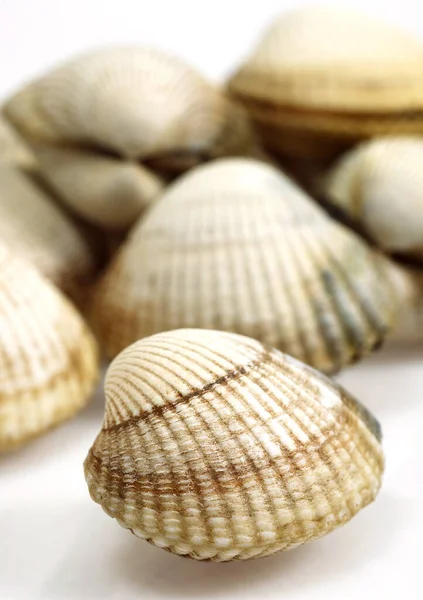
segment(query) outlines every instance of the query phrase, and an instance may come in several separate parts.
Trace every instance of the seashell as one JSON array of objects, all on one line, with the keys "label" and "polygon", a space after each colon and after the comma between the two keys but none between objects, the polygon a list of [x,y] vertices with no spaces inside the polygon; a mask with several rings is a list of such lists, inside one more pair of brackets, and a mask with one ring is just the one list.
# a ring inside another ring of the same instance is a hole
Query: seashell
[{"label": "seashell", "polygon": [[22,168],[32,169],[35,165],[35,159],[31,152],[19,135],[0,114],[0,163],[4,162],[12,164]]},{"label": "seashell", "polygon": [[226,154],[244,150],[251,133],[244,113],[239,108],[235,121],[233,105],[220,90],[205,80],[190,66],[180,59],[151,48],[135,47],[113,47],[82,55],[51,71],[28,85],[5,104],[5,114],[25,137],[34,141],[75,145],[85,144],[109,151],[125,158],[139,159],[166,154],[180,153],[214,156],[217,151]]},{"label": "seashell", "polygon": [[379,424],[365,408],[337,384],[296,360],[247,337],[224,332],[186,329],[158,334],[137,342],[122,352],[110,365],[105,384],[106,404],[104,424],[85,461],[85,475],[91,496],[111,516],[137,536],[174,553],[200,560],[226,561],[266,556],[323,536],[348,521],[375,498],[379,489],[384,465]]},{"label": "seashell", "polygon": [[423,43],[385,22],[343,7],[309,7],[295,10],[280,17],[267,31],[249,59],[230,80],[229,89],[233,96],[245,105],[259,128],[267,145],[280,153],[298,157],[313,157],[326,160],[362,138],[389,133],[423,133],[423,120],[421,116],[423,105]]},{"label": "seashell", "polygon": [[389,338],[397,342],[410,342],[423,341],[423,271],[402,267],[392,262],[392,270],[389,275],[393,286],[396,301],[399,307],[399,311],[394,329],[389,333]]},{"label": "seashell", "polygon": [[0,164],[0,241],[8,245],[18,254],[33,264],[47,277],[63,290],[71,295],[79,294],[82,287],[93,279],[96,269],[96,259],[88,241],[67,215],[28,175],[9,165]]},{"label": "seashell", "polygon": [[331,169],[324,184],[324,193],[326,198],[353,219],[380,247],[389,252],[423,258],[423,138],[415,137],[394,137],[377,139],[363,143],[342,157]]},{"label": "seashell", "polygon": [[80,316],[62,294],[30,265],[19,259],[4,245],[0,244],[0,451],[11,449],[46,431],[72,416],[84,406],[89,398],[97,378],[98,364],[98,353],[94,339]]},{"label": "seashell", "polygon": [[135,227],[93,292],[92,320],[107,354],[112,357],[135,340],[161,331],[189,327],[224,330],[247,335],[284,351],[325,372],[333,372],[366,354],[380,344],[394,322],[398,307],[392,297],[391,283],[385,274],[391,265],[383,256],[369,248],[362,240],[329,217],[285,175],[269,165],[250,159],[222,159],[197,168],[173,184]]},{"label": "seashell", "polygon": [[36,147],[40,174],[43,179],[72,211],[89,222],[107,229],[117,230],[127,228],[135,222],[142,212],[160,193],[164,186],[164,182],[145,166],[129,161],[123,161],[113,157],[76,149],[69,149],[45,145]]}]

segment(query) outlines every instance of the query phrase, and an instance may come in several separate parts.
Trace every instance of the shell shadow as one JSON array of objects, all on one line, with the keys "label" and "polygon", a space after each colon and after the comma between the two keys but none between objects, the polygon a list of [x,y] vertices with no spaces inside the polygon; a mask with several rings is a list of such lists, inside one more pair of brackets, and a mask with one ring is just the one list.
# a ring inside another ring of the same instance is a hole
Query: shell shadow
[{"label": "shell shadow", "polygon": [[403,519],[411,517],[403,514],[399,500],[383,493],[376,504],[361,513],[350,523],[323,539],[310,543],[288,552],[253,561],[225,563],[203,563],[177,557],[146,545],[135,538],[129,539],[126,547],[116,558],[115,568],[121,577],[140,590],[152,589],[158,597],[186,598],[217,597],[249,589],[250,595],[265,593],[268,584],[273,586],[277,578],[278,596],[293,594],[300,586],[304,594],[310,586],[310,592],[319,580],[342,581],[346,572],[357,570],[377,555],[381,556],[392,543],[397,531],[401,529]]},{"label": "shell shadow", "polygon": [[[328,581],[341,591],[347,580],[360,581],[356,574],[371,566],[374,580],[383,579],[385,588],[389,589],[390,572],[385,567],[387,557],[390,564],[394,564],[403,551],[404,531],[409,531],[416,519],[417,505],[399,496],[382,493],[376,503],[359,514],[351,523],[322,539],[288,552],[258,560],[223,564],[198,562],[173,556],[133,537],[88,500],[31,506],[13,506],[10,510],[0,511],[0,526],[5,542],[0,547],[0,558],[3,573],[0,583],[0,597],[25,597],[31,588],[31,597],[68,600],[79,598],[109,600],[149,598],[213,598],[233,595],[267,597],[277,588],[279,597],[297,597],[298,592],[314,597],[316,589]],[[24,579],[21,574],[22,565],[28,565]]]}]

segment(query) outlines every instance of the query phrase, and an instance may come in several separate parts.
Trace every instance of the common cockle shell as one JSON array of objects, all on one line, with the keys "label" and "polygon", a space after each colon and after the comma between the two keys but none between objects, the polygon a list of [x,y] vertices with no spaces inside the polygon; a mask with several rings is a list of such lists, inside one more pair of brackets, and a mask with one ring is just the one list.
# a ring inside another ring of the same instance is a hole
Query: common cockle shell
[{"label": "common cockle shell", "polygon": [[6,162],[4,163],[15,165],[22,168],[32,169],[35,165],[35,158],[24,141],[6,120],[0,115],[0,163]]},{"label": "common cockle shell", "polygon": [[4,245],[0,243],[0,452],[19,445],[71,417],[87,403],[97,378],[98,364],[98,353],[95,341],[79,314],[62,294],[31,265],[20,260]]},{"label": "common cockle shell", "polygon": [[250,336],[278,348],[323,371],[333,372],[363,356],[381,343],[394,321],[398,309],[387,273],[390,266],[387,259],[367,246],[360,238],[333,220],[281,172],[271,166],[250,159],[223,159],[197,168],[172,185],[133,230],[94,291],[92,318],[107,353],[111,357],[137,339],[165,330],[189,327],[226,330]]},{"label": "common cockle shell", "polygon": [[47,277],[63,290],[71,295],[79,296],[82,287],[93,280],[97,265],[97,261],[88,240],[61,207],[25,173],[10,165],[0,164],[0,241],[7,244],[18,254],[33,264]]},{"label": "common cockle shell", "polygon": [[122,352],[110,366],[106,379],[106,411],[103,426],[85,461],[85,474],[91,496],[106,512],[134,534],[174,553],[201,560],[225,561],[267,556],[322,536],[348,521],[361,509],[374,500],[380,486],[383,469],[380,428],[373,416],[357,401],[339,386],[318,372],[283,354],[247,337],[234,334],[201,330],[178,330],[155,335],[137,342]]},{"label": "common cockle shell", "polygon": [[403,267],[392,263],[393,269],[390,276],[393,286],[395,297],[399,307],[399,311],[395,326],[391,333],[389,334],[389,338],[398,342],[423,341],[423,271],[420,269],[414,269]]},{"label": "common cockle shell", "polygon": [[326,178],[324,185],[324,194],[327,199],[341,209],[372,237],[380,247],[389,252],[417,257],[423,259],[423,137],[388,137],[365,142],[344,155],[332,168]]},{"label": "common cockle shell", "polygon": [[56,146],[36,145],[36,151],[40,174],[66,206],[79,216],[92,223],[108,230],[125,230],[136,221],[146,207],[160,194],[164,187],[164,182],[153,172],[143,165],[132,161],[120,160],[118,158],[88,151],[62,148]]},{"label": "common cockle shell", "polygon": [[236,98],[244,103],[269,146],[285,155],[327,159],[360,139],[388,133],[423,133],[423,70],[423,46],[422,42],[386,23],[351,9],[332,7],[307,7],[291,11],[279,17],[264,35],[251,56],[230,80],[229,89]]},{"label": "common cockle shell", "polygon": [[[225,154],[243,150],[251,131],[248,126],[240,127],[239,120],[234,119],[233,105],[218,88],[208,82],[184,61],[152,48],[136,47],[113,47],[94,51],[75,58],[35,80],[12,97],[5,105],[5,114],[28,140],[66,145],[87,145],[113,152],[122,157],[137,159],[179,153],[214,156],[216,151]],[[242,120],[247,124],[247,117],[241,116]]]}]

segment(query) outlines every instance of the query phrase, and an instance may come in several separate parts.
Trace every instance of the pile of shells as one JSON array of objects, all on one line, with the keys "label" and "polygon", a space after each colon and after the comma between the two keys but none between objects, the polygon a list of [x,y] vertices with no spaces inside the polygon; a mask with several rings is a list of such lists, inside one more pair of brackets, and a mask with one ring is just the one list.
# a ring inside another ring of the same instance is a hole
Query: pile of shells
[{"label": "pile of shells", "polygon": [[99,351],[112,361],[105,379],[105,420],[84,464],[90,495],[105,511],[137,536],[177,554],[201,560],[225,561],[265,556],[320,537],[345,523],[375,498],[381,485],[384,462],[379,424],[367,409],[328,376],[364,358],[388,340],[423,339],[423,43],[369,17],[339,9],[313,8],[291,12],[275,21],[246,62],[219,88],[181,59],[148,47],[109,47],[78,56],[38,77],[4,101],[0,125],[0,451],[15,448],[69,418],[88,402],[97,378]]}]

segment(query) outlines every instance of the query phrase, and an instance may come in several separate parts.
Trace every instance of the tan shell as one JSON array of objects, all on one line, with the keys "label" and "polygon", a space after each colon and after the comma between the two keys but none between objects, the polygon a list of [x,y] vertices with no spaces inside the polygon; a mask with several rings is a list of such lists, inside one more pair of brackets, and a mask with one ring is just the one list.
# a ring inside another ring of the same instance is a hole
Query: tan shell
[{"label": "tan shell", "polygon": [[423,108],[423,46],[422,42],[382,21],[343,7],[306,7],[287,13],[275,21],[259,43],[250,59],[235,73],[229,83],[230,92],[245,104],[254,120],[258,123],[265,140],[270,147],[284,154],[326,158],[350,145],[360,138],[389,133],[423,133],[423,120],[419,115]]},{"label": "tan shell", "polygon": [[402,268],[392,263],[392,271],[390,275],[394,290],[394,292],[399,308],[399,312],[395,326],[388,338],[398,342],[423,341],[423,271]]},{"label": "tan shell", "polygon": [[108,355],[113,356],[135,340],[157,332],[182,327],[196,327],[225,330],[250,336],[284,351],[326,372],[333,372],[366,354],[382,341],[395,317],[397,306],[391,298],[391,285],[386,276],[387,261],[369,248],[355,235],[331,219],[283,174],[266,164],[246,159],[223,159],[196,169],[172,186],[134,229],[95,290],[92,317]]},{"label": "tan shell", "polygon": [[343,156],[330,171],[324,186],[324,191],[326,198],[351,217],[384,249],[393,253],[412,255],[423,258],[423,138],[415,137],[399,137],[397,138],[383,138],[364,143]]},{"label": "tan shell", "polygon": [[9,245],[18,254],[33,264],[47,277],[63,290],[71,294],[78,293],[78,289],[93,278],[96,268],[96,260],[88,241],[62,209],[27,175],[12,166],[0,163],[0,241]]},{"label": "tan shell", "polygon": [[106,412],[103,427],[85,461],[85,474],[91,496],[111,516],[139,537],[172,552],[200,560],[224,561],[267,556],[322,536],[348,521],[375,498],[380,486],[383,469],[380,427],[370,413],[338,385],[292,358],[246,337],[217,331],[178,330],[152,336],[127,348],[110,366],[106,381]]},{"label": "tan shell", "polygon": [[41,176],[69,208],[79,216],[96,225],[113,230],[126,229],[135,222],[143,211],[161,192],[165,183],[145,166],[137,163],[86,151],[38,145],[36,150]]},{"label": "tan shell", "polygon": [[98,365],[97,347],[91,334],[79,315],[70,303],[45,279],[33,267],[17,258],[4,245],[0,245],[0,452],[21,444],[69,418],[84,406],[89,398],[97,377]]},{"label": "tan shell", "polygon": [[240,117],[246,127],[240,127],[237,119],[233,119],[232,105],[219,90],[206,81],[191,67],[179,59],[151,48],[135,47],[115,47],[92,52],[74,59],[39,78],[12,97],[5,107],[5,113],[25,137],[35,141],[66,144],[84,144],[109,150],[123,157],[142,159],[147,157],[177,152],[214,155],[216,151],[224,154],[242,150],[250,133],[245,116]]},{"label": "tan shell", "polygon": [[18,166],[18,167],[32,169],[35,165],[35,158],[32,154],[29,148],[7,121],[0,115],[0,163],[4,162],[10,164]]}]

